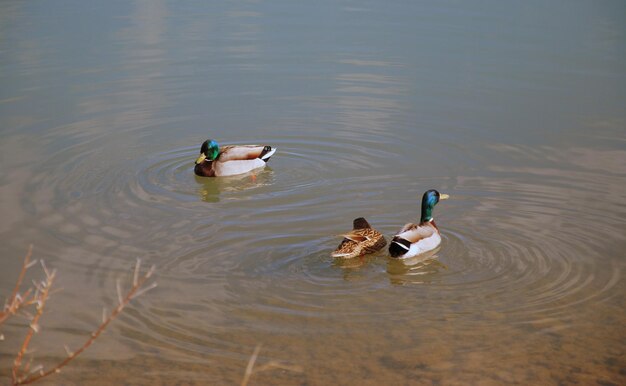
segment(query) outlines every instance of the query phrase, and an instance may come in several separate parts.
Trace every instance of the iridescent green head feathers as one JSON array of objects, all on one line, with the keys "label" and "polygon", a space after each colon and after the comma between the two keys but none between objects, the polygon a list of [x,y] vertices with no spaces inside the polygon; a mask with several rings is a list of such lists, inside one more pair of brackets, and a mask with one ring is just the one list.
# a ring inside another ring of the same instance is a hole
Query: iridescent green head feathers
[{"label": "iridescent green head feathers", "polygon": [[206,159],[210,161],[214,160],[218,157],[219,153],[219,146],[217,142],[211,139],[204,141],[200,150],[200,155],[196,161],[196,165],[202,162]]},{"label": "iridescent green head feathers", "polygon": [[435,206],[440,200],[444,200],[450,197],[446,194],[441,194],[436,190],[432,189],[425,192],[422,199],[421,210],[421,223],[432,221],[432,212]]}]

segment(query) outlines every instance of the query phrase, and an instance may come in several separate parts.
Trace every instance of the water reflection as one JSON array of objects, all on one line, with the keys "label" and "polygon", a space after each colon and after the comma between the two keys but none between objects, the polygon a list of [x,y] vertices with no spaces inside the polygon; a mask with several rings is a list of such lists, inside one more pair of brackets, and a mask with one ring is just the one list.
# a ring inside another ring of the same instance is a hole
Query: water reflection
[{"label": "water reflection", "polygon": [[272,185],[274,173],[270,167],[267,166],[263,169],[254,171],[240,175],[233,176],[212,178],[208,177],[201,177],[194,175],[195,180],[198,185],[198,194],[201,200],[205,202],[216,202],[220,201],[220,195],[224,193],[235,192],[241,192],[250,189],[258,188],[263,186]]},{"label": "water reflection", "polygon": [[332,266],[336,268],[344,269],[352,271],[355,269],[365,266],[373,261],[374,257],[370,254],[371,255],[359,256],[347,259],[343,258],[337,258],[333,259]]},{"label": "water reflection", "polygon": [[389,258],[387,261],[386,270],[388,274],[390,283],[396,285],[419,284],[429,284],[440,283],[444,280],[440,274],[441,270],[447,270],[447,266],[438,260],[437,252],[440,248],[435,249],[437,250],[430,251],[423,254],[406,259],[401,259]]}]

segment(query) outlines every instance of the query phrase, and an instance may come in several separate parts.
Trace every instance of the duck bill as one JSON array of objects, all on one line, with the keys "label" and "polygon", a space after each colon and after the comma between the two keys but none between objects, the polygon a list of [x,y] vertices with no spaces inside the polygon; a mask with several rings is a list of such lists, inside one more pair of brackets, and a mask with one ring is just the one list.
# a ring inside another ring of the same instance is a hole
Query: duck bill
[{"label": "duck bill", "polygon": [[440,200],[445,200],[450,198],[451,197],[447,194],[440,194]]},{"label": "duck bill", "polygon": [[206,155],[204,154],[202,154],[196,159],[195,164],[199,164],[205,161],[206,157]]}]

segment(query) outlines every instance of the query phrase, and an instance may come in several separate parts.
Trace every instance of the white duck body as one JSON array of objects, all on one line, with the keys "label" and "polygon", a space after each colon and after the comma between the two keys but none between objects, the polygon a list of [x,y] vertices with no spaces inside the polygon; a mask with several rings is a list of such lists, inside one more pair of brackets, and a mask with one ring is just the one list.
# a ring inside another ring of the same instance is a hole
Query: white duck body
[{"label": "white duck body", "polygon": [[422,204],[420,222],[419,224],[410,223],[405,225],[393,238],[389,246],[389,252],[391,257],[403,259],[413,257],[426,252],[431,251],[438,247],[441,242],[441,236],[438,228],[434,221],[432,214],[434,207],[440,200],[444,200],[450,197],[446,194],[441,194],[437,191],[432,189],[425,192],[422,198]]},{"label": "white duck body", "polygon": [[405,225],[394,237],[390,245],[390,253],[395,257],[404,259],[413,257],[435,249],[441,244],[441,237],[438,229],[432,220],[424,224],[419,225],[411,223]]},{"label": "white duck body", "polygon": [[259,158],[249,160],[237,160],[222,162],[216,162],[214,166],[215,176],[231,176],[246,173],[256,169],[263,168],[266,166],[266,162]]}]

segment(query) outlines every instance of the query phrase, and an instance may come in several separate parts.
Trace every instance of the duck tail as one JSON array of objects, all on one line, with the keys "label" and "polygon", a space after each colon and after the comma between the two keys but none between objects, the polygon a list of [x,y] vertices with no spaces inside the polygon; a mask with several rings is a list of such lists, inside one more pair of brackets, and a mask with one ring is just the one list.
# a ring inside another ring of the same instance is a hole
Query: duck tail
[{"label": "duck tail", "polygon": [[276,149],[277,148],[273,148],[270,146],[265,146],[259,158],[266,162],[269,161],[270,157],[275,153]]},{"label": "duck tail", "polygon": [[353,229],[355,230],[360,229],[364,229],[371,228],[371,225],[367,222],[365,218],[361,217],[360,217],[353,220]]},{"label": "duck tail", "polygon": [[389,252],[392,257],[400,257],[406,254],[410,249],[410,243],[408,240],[398,237],[394,237],[389,246]]}]

